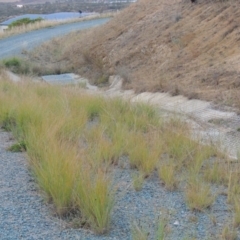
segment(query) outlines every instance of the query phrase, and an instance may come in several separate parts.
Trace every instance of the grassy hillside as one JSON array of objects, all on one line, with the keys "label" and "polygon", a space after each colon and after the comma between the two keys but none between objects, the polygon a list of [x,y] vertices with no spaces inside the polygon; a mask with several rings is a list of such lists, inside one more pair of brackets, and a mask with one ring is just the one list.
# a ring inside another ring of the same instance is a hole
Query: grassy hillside
[{"label": "grassy hillside", "polygon": [[37,61],[37,66],[42,63],[45,67],[47,61],[53,70],[64,65],[63,71],[74,70],[95,80],[111,74],[121,74],[126,80],[125,88],[134,88],[137,91],[168,91],[174,95],[183,94],[191,98],[200,98],[215,101],[234,106],[240,106],[239,93],[240,82],[239,73],[239,41],[240,3],[234,0],[228,1],[212,1],[200,0],[195,5],[186,0],[170,1],[140,0],[121,12],[105,26],[83,33],[79,33],[72,36],[56,40],[52,43],[43,46],[30,56],[31,62]]}]

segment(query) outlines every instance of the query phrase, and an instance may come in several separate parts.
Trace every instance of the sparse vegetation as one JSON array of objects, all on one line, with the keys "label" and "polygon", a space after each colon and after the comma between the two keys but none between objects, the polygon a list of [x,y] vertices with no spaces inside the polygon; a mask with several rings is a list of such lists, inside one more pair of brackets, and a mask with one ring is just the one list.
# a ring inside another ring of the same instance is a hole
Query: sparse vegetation
[{"label": "sparse vegetation", "polygon": [[7,68],[13,72],[21,74],[24,74],[29,73],[29,66],[27,62],[22,59],[15,57],[7,59],[6,58],[3,62],[3,63]]},{"label": "sparse vegetation", "polygon": [[[229,159],[218,151],[214,145],[206,146],[192,134],[190,126],[180,118],[168,116],[164,118],[158,115],[154,109],[144,104],[134,104],[118,99],[106,99],[85,94],[72,86],[62,88],[24,82],[15,85],[6,81],[0,81],[0,123],[5,130],[13,132],[18,142],[10,150],[26,150],[30,158],[30,166],[41,188],[45,191],[47,200],[53,203],[58,215],[67,216],[69,212],[74,213],[80,226],[85,225],[99,234],[105,233],[110,229],[111,217],[116,199],[113,169],[119,167],[120,158],[124,156],[124,161],[128,163],[122,167],[135,172],[132,176],[132,186],[137,191],[141,191],[144,184],[153,179],[162,183],[168,194],[175,190],[185,196],[186,208],[197,214],[207,212],[214,203],[219,194],[227,196],[220,196],[230,204],[234,222],[223,227],[218,239],[238,239],[236,230],[240,225],[240,182],[239,178],[240,168],[239,161]],[[122,76],[126,87],[141,91],[167,91],[174,95],[183,94],[190,98],[198,97],[209,100],[216,100],[232,106],[239,107],[239,81],[236,57],[237,16],[234,21],[228,18],[239,3],[233,1],[232,6],[221,4],[217,10],[211,6],[209,1],[199,4],[199,8],[188,10],[185,6],[176,4],[166,11],[162,4],[155,1],[140,1],[145,10],[144,14],[136,8],[131,8],[100,29],[73,33],[69,36],[55,39],[30,52],[26,52],[27,58],[23,60],[15,58],[4,61],[4,65],[13,71],[21,73],[47,74],[73,71],[90,78],[94,84],[105,85],[108,81],[108,76],[116,73]],[[149,239],[149,232],[142,226],[136,224],[132,225],[132,239]],[[167,228],[163,220],[156,231],[156,239],[165,239]],[[206,8],[217,20],[214,29],[211,24],[216,20],[206,22]],[[210,219],[213,226],[218,224],[214,214]],[[194,215],[190,221],[195,225],[199,218]],[[155,35],[155,27],[161,31],[161,35]],[[216,190],[219,186],[225,190],[221,194]],[[153,19],[152,8],[157,9]],[[134,12],[130,18],[124,14]],[[189,13],[188,20],[184,17]],[[191,26],[188,24],[191,17]]]},{"label": "sparse vegetation", "polygon": [[23,18],[12,22],[8,27],[10,29],[24,25],[26,25],[33,24],[37,22],[40,22],[44,19],[40,18],[33,19],[27,18]]},{"label": "sparse vegetation", "polygon": [[[238,177],[237,170],[238,162],[226,161],[214,146],[203,146],[199,141],[191,139],[191,129],[179,119],[162,119],[153,108],[143,104],[131,104],[119,99],[108,99],[83,94],[79,88],[71,86],[62,87],[55,87],[43,84],[36,84],[28,82],[14,83],[2,80],[0,84],[0,122],[3,128],[13,133],[19,142],[12,150],[26,150],[30,158],[30,165],[40,187],[45,191],[47,200],[54,203],[57,214],[64,216],[70,212],[76,213],[80,223],[85,222],[84,226],[89,226],[100,234],[108,231],[111,223],[111,216],[115,200],[115,187],[112,180],[112,169],[119,165],[119,160],[123,155],[137,174],[133,176],[133,187],[140,192],[145,180],[158,171],[160,179],[167,190],[173,191],[177,188],[182,191],[184,186],[185,191],[186,203],[192,211],[202,211],[211,206],[215,199],[211,191],[211,183],[228,185],[228,201],[233,204],[235,225],[239,226],[239,203],[234,200],[239,198]],[[210,171],[210,159],[220,157],[218,164]],[[137,228],[134,234],[147,236]],[[234,167],[235,172],[229,170]]]},{"label": "sparse vegetation", "polygon": [[[239,107],[239,73],[237,56],[234,55],[238,50],[237,40],[239,16],[235,11],[239,6],[239,1],[209,1],[205,1],[193,7],[190,2],[170,3],[171,7],[163,1],[139,1],[124,10],[103,27],[85,32],[78,33],[59,39],[56,46],[56,42],[49,43],[28,54],[29,62],[34,63],[41,71],[56,68],[68,65],[69,69],[86,77],[96,83],[104,74],[109,75],[119,74],[125,79],[124,87],[133,89],[137,92],[148,91],[162,91],[177,95],[181,94],[191,99],[197,98],[214,101],[235,107]],[[61,46],[65,46],[61,53],[61,57],[53,54],[56,48],[60,50]],[[102,61],[102,70],[96,62]],[[232,16],[232,21],[230,25],[228,16]],[[215,21],[209,21],[207,16],[211,17]],[[155,33],[158,28],[161,34]],[[143,14],[142,8],[147,9]],[[156,18],[151,18],[154,13]]]},{"label": "sparse vegetation", "polygon": [[[148,240],[151,238],[150,233],[146,226],[143,224],[134,222],[132,225],[132,239],[135,240]],[[167,224],[167,219],[163,218],[159,219],[157,221],[155,232],[154,240],[165,240],[169,232],[169,230]]]},{"label": "sparse vegetation", "polygon": [[89,20],[93,19],[104,18],[110,18],[114,16],[116,14],[113,12],[109,13],[106,13],[90,15],[82,18],[78,18],[65,20],[61,21],[48,20],[34,21],[29,24],[23,24],[17,25],[13,27],[9,27],[6,31],[0,32],[0,39],[3,38],[9,37],[10,36],[27,32],[40,29],[43,28],[53,27],[59,25],[71,23],[76,22],[80,22]]}]

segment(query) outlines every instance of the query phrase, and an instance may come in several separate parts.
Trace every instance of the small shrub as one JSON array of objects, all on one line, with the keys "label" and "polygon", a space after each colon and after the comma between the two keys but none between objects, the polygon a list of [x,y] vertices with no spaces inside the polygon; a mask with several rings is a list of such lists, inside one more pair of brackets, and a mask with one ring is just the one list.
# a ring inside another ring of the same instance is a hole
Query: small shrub
[{"label": "small shrub", "polygon": [[12,67],[20,67],[21,63],[20,59],[14,57],[14,58],[9,59],[4,61],[4,65],[9,68]]},{"label": "small shrub", "polygon": [[28,64],[23,60],[15,57],[11,58],[10,58],[3,61],[4,66],[8,68],[11,71],[15,73],[19,73],[24,74],[29,73],[30,69]]},{"label": "small shrub", "polygon": [[31,24],[33,23],[42,21],[44,19],[40,18],[33,19],[27,18],[24,18],[17,20],[13,22],[9,25],[9,29],[12,29],[13,27],[17,27],[19,26]]}]

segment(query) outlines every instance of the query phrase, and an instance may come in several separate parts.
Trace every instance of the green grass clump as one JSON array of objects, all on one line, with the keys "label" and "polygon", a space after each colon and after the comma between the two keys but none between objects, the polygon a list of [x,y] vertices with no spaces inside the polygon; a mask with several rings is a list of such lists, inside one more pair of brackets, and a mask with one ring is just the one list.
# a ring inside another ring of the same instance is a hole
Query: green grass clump
[{"label": "green grass clump", "polygon": [[29,65],[28,63],[27,63],[22,59],[16,57],[12,57],[14,58],[11,58],[3,60],[3,65],[11,71],[15,73],[24,74],[29,73],[30,70]]},{"label": "green grass clump", "polygon": [[9,28],[9,29],[20,26],[24,25],[33,24],[33,23],[42,21],[43,19],[39,17],[40,18],[32,19],[28,18],[24,18],[14,21],[8,26]]},{"label": "green grass clump", "polygon": [[26,146],[25,142],[21,141],[21,142],[16,143],[9,147],[8,150],[8,151],[15,152],[22,152],[26,151]]},{"label": "green grass clump", "polygon": [[91,173],[91,169],[90,171],[83,168],[79,177],[75,192],[76,202],[77,206],[81,209],[83,214],[87,220],[90,226],[98,233],[102,234],[108,231],[110,226],[111,218],[111,214],[113,209],[114,203],[114,192],[109,183],[109,179],[104,172],[100,169]]},{"label": "green grass clump", "polygon": [[177,175],[176,177],[177,172],[176,170],[176,166],[174,162],[174,161],[169,159],[169,160],[164,163],[161,164],[158,171],[159,175],[159,178],[163,181],[166,188],[171,191],[177,188],[178,182]]}]

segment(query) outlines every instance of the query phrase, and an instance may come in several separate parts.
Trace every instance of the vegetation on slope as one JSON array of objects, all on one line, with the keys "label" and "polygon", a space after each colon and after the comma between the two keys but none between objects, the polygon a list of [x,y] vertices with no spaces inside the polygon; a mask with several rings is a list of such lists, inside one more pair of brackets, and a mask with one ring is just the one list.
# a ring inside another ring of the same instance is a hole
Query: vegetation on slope
[{"label": "vegetation on slope", "polygon": [[77,72],[90,78],[95,82],[102,75],[122,74],[126,80],[124,88],[132,88],[137,91],[167,91],[174,95],[182,94],[191,98],[200,98],[239,107],[239,90],[240,86],[239,81],[239,13],[239,1],[213,1],[199,0],[196,5],[188,1],[170,1],[140,0],[121,12],[106,25],[90,31],[55,40],[38,48],[35,52],[28,55],[29,61],[37,66],[51,66],[45,71],[60,69]]},{"label": "vegetation on slope", "polygon": [[40,18],[33,19],[27,18],[24,18],[17,20],[13,22],[8,26],[10,29],[15,27],[19,27],[19,26],[31,24],[42,21],[44,19]]}]

